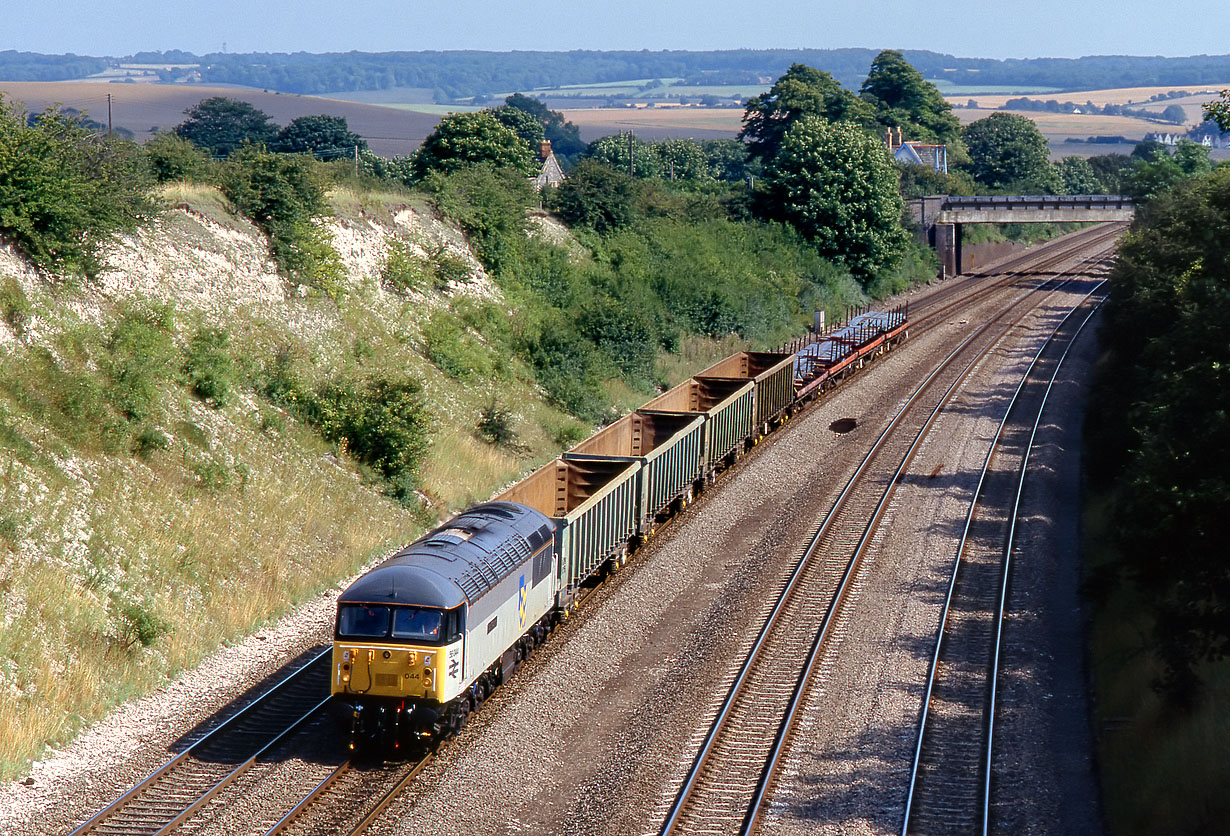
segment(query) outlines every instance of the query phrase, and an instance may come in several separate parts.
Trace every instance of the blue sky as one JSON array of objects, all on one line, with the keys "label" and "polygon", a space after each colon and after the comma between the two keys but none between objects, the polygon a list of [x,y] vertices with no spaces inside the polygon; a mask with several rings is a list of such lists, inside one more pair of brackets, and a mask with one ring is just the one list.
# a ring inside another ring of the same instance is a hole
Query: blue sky
[{"label": "blue sky", "polygon": [[1070,0],[947,0],[937,3],[859,0],[809,2],[702,0],[583,0],[569,4],[516,2],[509,0],[400,0],[194,0],[10,0],[4,7],[0,50],[123,56],[141,50],[184,49],[191,52],[295,52],[467,49],[494,50],[809,48],[853,47],[927,49],[968,57],[1072,57],[1095,54],[1169,55],[1222,54],[1230,52],[1230,0],[1166,3],[1120,0],[1113,2]]}]

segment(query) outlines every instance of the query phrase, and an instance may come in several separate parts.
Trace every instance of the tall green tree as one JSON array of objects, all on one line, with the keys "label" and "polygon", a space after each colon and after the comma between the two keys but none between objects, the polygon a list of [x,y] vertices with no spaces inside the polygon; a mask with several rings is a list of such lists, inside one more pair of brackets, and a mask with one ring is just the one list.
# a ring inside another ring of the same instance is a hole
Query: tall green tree
[{"label": "tall green tree", "polygon": [[976,180],[988,189],[1010,192],[1055,194],[1061,187],[1058,175],[1049,160],[1049,150],[1046,140],[1032,121],[1020,115],[998,112],[964,127],[963,136],[970,157],[969,170]]},{"label": "tall green tree", "polygon": [[1093,167],[1084,157],[1069,156],[1063,159],[1057,164],[1057,169],[1062,185],[1063,193],[1067,195],[1096,194],[1101,193],[1101,183]]},{"label": "tall green tree", "polygon": [[270,121],[270,117],[249,103],[225,97],[212,97],[203,100],[185,111],[187,118],[174,129],[175,134],[192,142],[215,156],[228,156],[246,142],[257,144],[270,144],[277,135],[278,127]]},{"label": "tall green tree", "polygon": [[815,244],[821,256],[843,264],[864,280],[899,261],[904,251],[906,234],[900,222],[905,207],[898,191],[898,172],[884,145],[855,124],[831,123],[815,115],[802,117],[785,133],[778,153],[766,167],[763,179],[763,204],[768,214],[788,222]]},{"label": "tall green tree", "polygon": [[321,114],[297,117],[282,129],[270,143],[271,150],[286,153],[310,153],[322,159],[332,159],[351,156],[356,146],[361,150],[367,149],[367,143],[358,135],[350,131],[345,117]]},{"label": "tall green tree", "polygon": [[416,179],[422,179],[432,172],[449,173],[470,165],[483,164],[496,168],[510,167],[527,176],[532,175],[536,168],[533,155],[524,141],[489,112],[480,112],[451,114],[443,119],[426,139],[414,156],[413,167]]},{"label": "tall green tree", "polygon": [[662,163],[656,144],[642,139],[631,134],[601,136],[589,145],[586,156],[616,170],[638,178],[654,178],[662,176]]},{"label": "tall green tree", "polygon": [[1094,474],[1114,486],[1112,530],[1122,559],[1120,570],[1137,584],[1154,617],[1156,650],[1164,665],[1163,683],[1170,695],[1189,703],[1198,692],[1198,671],[1201,661],[1230,657],[1230,564],[1225,555],[1225,514],[1230,502],[1230,282],[1230,168],[1219,169],[1207,175],[1187,178],[1140,209],[1132,229],[1120,247],[1112,281],[1107,336],[1110,351],[1095,404],[1094,461],[1111,472]]},{"label": "tall green tree", "polygon": [[1221,90],[1219,99],[1206,105],[1204,109],[1204,118],[1216,122],[1222,131],[1230,132],[1230,89]]},{"label": "tall green tree", "polygon": [[949,104],[934,85],[926,80],[897,50],[884,50],[874,59],[868,76],[860,90],[860,97],[874,109],[877,124],[883,129],[903,127],[906,139],[936,142],[956,146],[961,144],[960,125]]},{"label": "tall green tree", "polygon": [[538,118],[526,111],[507,105],[503,105],[489,110],[497,120],[518,135],[535,154],[539,154],[540,144],[546,138],[543,124]]},{"label": "tall green tree", "polygon": [[573,123],[566,120],[561,113],[547,108],[545,104],[538,100],[519,93],[514,93],[506,98],[505,105],[524,111],[535,117],[543,126],[545,138],[552,143],[553,150],[560,159],[569,162],[573,161],[586,151],[587,144],[580,136],[579,128]]},{"label": "tall green tree", "polygon": [[775,156],[787,131],[804,116],[817,116],[833,122],[841,121],[870,126],[874,120],[874,113],[868,105],[842,86],[827,72],[796,63],[764,94],[753,97],[747,101],[739,138],[747,143],[749,156],[766,162]]}]

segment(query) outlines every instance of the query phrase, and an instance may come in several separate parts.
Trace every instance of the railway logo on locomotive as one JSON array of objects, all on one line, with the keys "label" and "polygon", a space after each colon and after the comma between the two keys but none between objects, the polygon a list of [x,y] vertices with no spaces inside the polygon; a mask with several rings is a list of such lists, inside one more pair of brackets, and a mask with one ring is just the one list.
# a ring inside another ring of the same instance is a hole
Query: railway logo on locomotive
[{"label": "railway logo on locomotive", "polygon": [[519,581],[519,588],[518,601],[520,628],[524,630],[526,619],[528,589],[525,575],[521,575]]}]

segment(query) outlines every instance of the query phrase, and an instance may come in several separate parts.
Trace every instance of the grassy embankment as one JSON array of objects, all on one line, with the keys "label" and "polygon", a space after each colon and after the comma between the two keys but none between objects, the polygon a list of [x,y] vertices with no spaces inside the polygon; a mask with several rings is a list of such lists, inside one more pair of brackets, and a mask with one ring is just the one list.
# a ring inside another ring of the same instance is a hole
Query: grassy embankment
[{"label": "grassy embankment", "polygon": [[[559,440],[585,432],[579,422],[544,402],[525,369],[515,363],[499,378],[447,375],[425,357],[421,324],[433,314],[468,304],[498,304],[498,295],[478,280],[393,293],[382,288],[372,265],[351,264],[347,292],[337,304],[321,296],[286,296],[269,264],[254,273],[242,259],[264,248],[251,226],[233,215],[214,188],[178,186],[167,190],[169,202],[189,204],[195,214],[172,211],[135,248],[137,259],[117,281],[46,283],[10,258],[0,270],[7,339],[0,347],[0,587],[5,612],[0,637],[0,779],[21,774],[47,743],[60,744],[118,703],[161,685],[217,647],[279,617],[420,531],[428,519],[481,498],[559,448]],[[294,375],[305,392],[325,383],[407,374],[421,381],[433,423],[430,449],[420,469],[419,491],[430,503],[426,511],[392,501],[380,479],[264,394],[274,376]],[[340,228],[356,231],[350,247],[379,249],[393,233],[413,242],[417,233],[391,223],[406,196],[335,194]],[[517,443],[498,447],[480,440],[473,427],[496,390]],[[419,225],[426,238],[447,238],[448,229]],[[487,356],[482,340],[471,334],[465,350]],[[277,292],[260,294],[262,280]]]},{"label": "grassy embankment", "polygon": [[[421,531],[430,520],[472,504],[589,433],[589,426],[546,400],[540,368],[532,368],[514,348],[525,317],[554,316],[537,291],[520,288],[513,303],[480,269],[458,228],[441,220],[421,195],[331,192],[334,244],[347,268],[339,298],[291,289],[265,258],[266,242],[212,186],[164,186],[163,201],[173,206],[153,228],[108,249],[101,279],[47,281],[10,255],[0,261],[0,475],[0,590],[6,615],[0,635],[0,778],[19,776],[47,745],[60,745],[119,703],[160,686],[216,648],[275,620]],[[430,441],[409,502],[391,499],[390,485],[324,429],[363,414],[368,381],[413,380],[431,423]],[[618,373],[618,364],[592,356],[584,367],[606,374],[601,386],[608,404],[623,411],[748,342],[735,336],[707,337],[682,330],[672,353],[649,347],[653,373]],[[691,232],[668,224],[635,263],[663,276],[729,260],[713,253],[734,227]],[[590,298],[590,281],[606,281],[576,242],[554,255],[537,244],[534,274]],[[762,343],[800,325],[798,299],[761,328]],[[556,350],[535,355],[553,375],[565,374],[569,356]],[[829,301],[841,306],[863,299],[848,281]],[[768,252],[735,271],[782,264]],[[620,242],[623,265],[640,244],[630,239]]]}]

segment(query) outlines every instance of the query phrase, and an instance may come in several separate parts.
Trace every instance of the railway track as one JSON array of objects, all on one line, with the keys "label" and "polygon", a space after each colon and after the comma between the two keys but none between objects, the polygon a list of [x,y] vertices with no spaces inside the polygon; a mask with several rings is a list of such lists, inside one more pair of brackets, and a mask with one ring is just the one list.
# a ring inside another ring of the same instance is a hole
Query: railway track
[{"label": "railway track", "polygon": [[125,836],[163,836],[180,828],[248,770],[264,755],[286,740],[316,716],[327,701],[331,651],[326,649],[188,748],[172,758],[72,832],[71,836],[90,834],[113,834]]},{"label": "railway track", "polygon": [[1101,283],[1054,329],[1034,358],[1011,399],[983,465],[954,560],[927,679],[901,833],[962,834],[989,832],[993,766],[994,721],[1001,642],[1016,525],[1030,454],[1051,388],[1071,346],[1104,297]]},{"label": "railway track", "polygon": [[[859,563],[873,537],[896,484],[938,414],[976,363],[993,349],[1005,334],[1039,304],[1029,289],[957,347],[916,390],[875,443],[804,552],[739,671],[675,799],[666,814],[660,833],[750,833],[754,828],[807,684],[848,594]],[[1070,251],[1042,258],[1043,270],[1073,259]],[[940,390],[939,398],[923,396]],[[1001,329],[992,327],[1008,319]]]},{"label": "railway track", "polygon": [[[200,814],[264,756],[306,724],[325,703],[319,696],[328,693],[328,655],[327,651],[230,720],[168,762],[72,833],[164,834],[180,828]],[[414,779],[430,759],[430,755],[415,764],[375,769],[355,767],[348,761],[339,766],[269,830],[269,834],[305,832],[362,832]],[[916,306],[920,324],[937,321],[1005,285],[1031,276],[1024,266],[1026,259],[1016,259],[1017,272],[990,283],[978,276],[949,285]],[[1032,273],[1049,270],[1073,257],[1073,253],[1095,241],[1107,241],[1119,234],[1119,229],[1098,228],[1070,236],[1064,246],[1049,252],[1041,259],[1034,253]],[[384,790],[377,804],[370,804],[372,794]],[[354,823],[357,811],[367,811]]]}]

